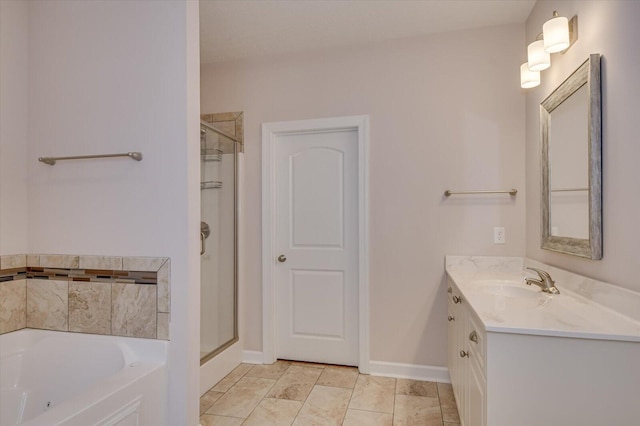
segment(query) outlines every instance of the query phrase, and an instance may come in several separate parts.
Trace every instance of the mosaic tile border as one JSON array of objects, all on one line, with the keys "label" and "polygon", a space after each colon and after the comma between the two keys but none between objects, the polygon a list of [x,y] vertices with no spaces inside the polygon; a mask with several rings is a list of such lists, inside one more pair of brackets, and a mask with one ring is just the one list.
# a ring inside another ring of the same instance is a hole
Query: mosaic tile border
[{"label": "mosaic tile border", "polygon": [[15,268],[0,270],[0,282],[8,282],[18,280],[27,279],[27,270],[26,266],[21,268]]},{"label": "mosaic tile border", "polygon": [[97,282],[109,283],[114,282],[132,284],[144,284],[157,285],[157,272],[147,271],[128,271],[81,269],[59,268],[27,267],[22,268],[16,268],[0,270],[0,282],[4,282],[23,279],[34,279],[68,281]]},{"label": "mosaic tile border", "polygon": [[97,334],[106,334],[169,340],[170,302],[170,258],[146,257],[125,257],[30,254],[0,256],[0,334],[27,328],[37,328]]}]

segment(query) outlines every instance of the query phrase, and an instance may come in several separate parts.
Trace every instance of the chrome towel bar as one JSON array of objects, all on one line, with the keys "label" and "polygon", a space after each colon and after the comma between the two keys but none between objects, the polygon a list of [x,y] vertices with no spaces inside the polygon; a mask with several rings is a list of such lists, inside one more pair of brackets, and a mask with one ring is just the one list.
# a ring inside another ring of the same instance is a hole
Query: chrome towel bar
[{"label": "chrome towel bar", "polygon": [[94,159],[99,158],[127,157],[128,157],[136,161],[141,161],[143,157],[142,152],[129,152],[125,153],[111,154],[95,155],[77,156],[55,157],[41,157],[37,160],[49,165],[55,165],[57,161],[62,160]]},{"label": "chrome towel bar", "polygon": [[494,190],[496,191],[488,190],[465,191],[457,191],[445,190],[444,194],[447,198],[452,195],[463,194],[496,194],[507,193],[514,197],[517,193],[517,189],[512,189],[508,190]]},{"label": "chrome towel bar", "polygon": [[550,192],[574,192],[589,191],[589,188],[560,188],[556,189],[551,189]]}]

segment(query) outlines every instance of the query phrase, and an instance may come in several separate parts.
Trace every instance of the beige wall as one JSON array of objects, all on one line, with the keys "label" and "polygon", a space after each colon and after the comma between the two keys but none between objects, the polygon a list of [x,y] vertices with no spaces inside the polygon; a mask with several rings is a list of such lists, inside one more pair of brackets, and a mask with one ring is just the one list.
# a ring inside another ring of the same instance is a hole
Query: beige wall
[{"label": "beige wall", "polygon": [[[80,254],[169,257],[171,261],[171,342],[169,348],[169,425],[193,425],[198,423],[199,359],[199,186],[199,68],[198,3],[191,1],[150,2],[145,0],[91,2],[35,0],[29,2],[28,97],[29,116],[27,169],[28,175],[29,227],[28,250],[33,253]],[[60,162],[53,167],[37,162],[39,156],[102,154],[141,150],[145,158],[140,162],[123,159],[112,159]]]},{"label": "beige wall", "polygon": [[27,120],[28,108],[27,103],[28,83],[27,78],[28,56],[28,7],[27,2],[16,0],[2,0],[0,4],[0,164],[0,255],[23,253],[27,251],[27,134]]},{"label": "beige wall", "polygon": [[[578,15],[579,39],[566,54],[552,54],[552,67],[542,73],[542,83],[538,88],[527,90],[526,101],[527,215],[527,256],[558,267],[635,290],[640,290],[640,283],[635,272],[639,256],[640,226],[636,223],[640,217],[640,169],[637,164],[640,157],[640,144],[637,139],[640,134],[640,86],[637,82],[640,59],[638,44],[640,37],[640,1],[568,1],[538,0],[526,24],[526,41],[531,42],[541,30],[543,24],[556,9],[562,16]],[[602,56],[602,94],[603,120],[602,124],[603,166],[603,259],[598,262],[540,249],[540,180],[539,103],[591,54],[599,52]],[[521,49],[525,51],[526,43]]]},{"label": "beige wall", "polygon": [[[446,302],[443,264],[445,254],[523,255],[525,247],[524,178],[524,96],[519,86],[518,68],[522,59],[523,25],[513,25],[387,42],[369,46],[230,63],[205,65],[201,68],[201,111],[245,111],[245,251],[245,288],[241,290],[242,337],[245,350],[262,350],[261,242],[261,123],[268,122],[350,115],[369,114],[371,122],[370,161],[371,360],[439,366],[446,366]],[[516,187],[521,191],[515,199],[505,195],[443,198],[444,189],[484,189]],[[507,245],[493,245],[493,226],[506,226]]]}]

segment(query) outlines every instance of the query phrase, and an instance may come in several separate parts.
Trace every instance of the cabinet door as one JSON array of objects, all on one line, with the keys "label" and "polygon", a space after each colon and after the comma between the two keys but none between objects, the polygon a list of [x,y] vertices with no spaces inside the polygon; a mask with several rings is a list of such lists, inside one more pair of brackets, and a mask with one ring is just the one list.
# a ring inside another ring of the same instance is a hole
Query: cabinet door
[{"label": "cabinet door", "polygon": [[453,387],[457,386],[459,378],[459,359],[456,332],[458,318],[456,318],[455,309],[450,302],[448,305],[448,340],[447,344],[448,352],[448,365],[450,377]]},{"label": "cabinet door", "polygon": [[469,367],[467,371],[467,380],[468,378],[466,405],[465,410],[467,415],[466,416],[465,426],[485,426],[485,405],[486,401],[485,397],[486,387],[486,383],[484,377],[474,359],[468,359]]},{"label": "cabinet door", "polygon": [[448,292],[448,315],[452,320],[448,322],[448,361],[450,376],[457,405],[460,407],[464,406],[466,387],[465,371],[467,358],[461,358],[460,353],[464,348],[465,316],[465,311],[459,300],[460,294],[456,287],[450,283],[450,287],[451,291]]}]

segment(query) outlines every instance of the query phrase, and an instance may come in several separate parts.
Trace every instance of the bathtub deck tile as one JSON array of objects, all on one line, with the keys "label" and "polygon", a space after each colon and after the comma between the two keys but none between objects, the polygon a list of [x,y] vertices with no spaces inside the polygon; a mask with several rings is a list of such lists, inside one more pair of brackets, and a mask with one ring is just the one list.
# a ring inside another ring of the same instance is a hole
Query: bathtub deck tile
[{"label": "bathtub deck tile", "polygon": [[45,329],[61,331],[68,331],[68,281],[31,279],[27,281],[27,301],[26,326],[30,328]]},{"label": "bathtub deck tile", "polygon": [[168,258],[156,257],[122,257],[123,263],[122,269],[130,271],[150,271],[157,272],[160,268],[165,262]]},{"label": "bathtub deck tile", "polygon": [[157,272],[156,281],[157,279],[158,303],[158,312],[170,312],[170,284],[169,286],[170,278],[170,262],[168,259],[160,268]]},{"label": "bathtub deck tile", "polygon": [[170,340],[169,332],[170,328],[170,313],[165,313],[159,312],[157,315],[157,339],[164,340]]},{"label": "bathtub deck tile", "polygon": [[18,330],[26,327],[26,280],[19,280],[0,283],[0,334]]},{"label": "bathtub deck tile", "polygon": [[73,281],[69,283],[69,331],[78,332],[100,334],[111,334],[111,284],[102,283],[80,282]]},{"label": "bathtub deck tile", "polygon": [[40,256],[37,254],[27,254],[26,257],[27,267],[39,267],[40,265]]},{"label": "bathtub deck tile", "polygon": [[26,255],[22,254],[23,255],[6,255],[0,256],[0,270],[8,269],[23,268],[27,267],[27,260]]},{"label": "bathtub deck tile", "polygon": [[79,256],[69,255],[53,255],[41,254],[39,257],[40,267],[53,268],[62,268],[75,269],[79,268]]},{"label": "bathtub deck tile", "polygon": [[79,256],[79,268],[82,269],[112,270],[122,270],[122,263],[123,265],[122,257],[112,256],[86,256],[82,255],[84,256]]},{"label": "bathtub deck tile", "polygon": [[155,285],[135,284],[127,284],[113,283],[112,288],[112,334],[122,336],[149,338],[157,338],[157,297]]},{"label": "bathtub deck tile", "polygon": [[31,328],[169,340],[170,304],[170,259],[166,257],[133,257],[89,255],[43,254],[0,255],[0,334],[27,328]]}]

